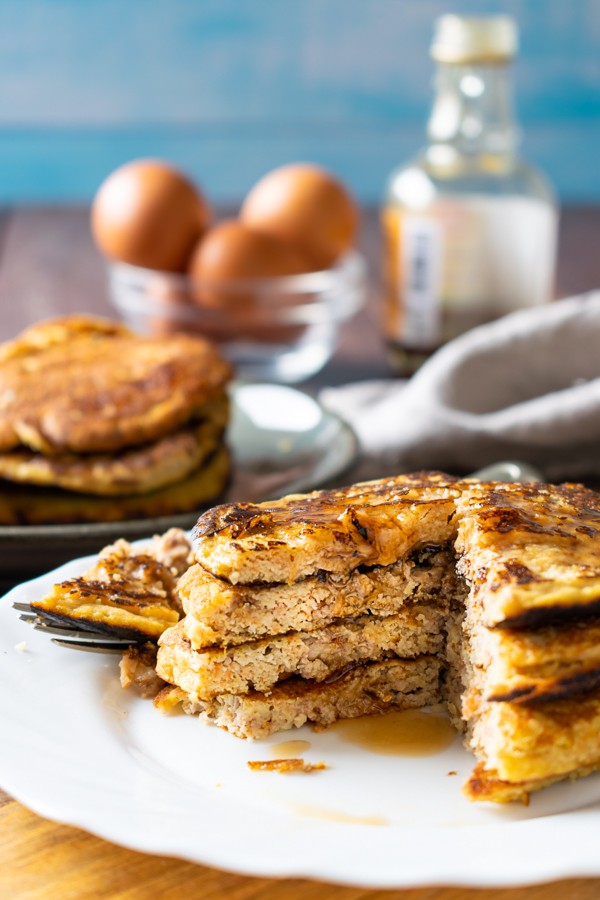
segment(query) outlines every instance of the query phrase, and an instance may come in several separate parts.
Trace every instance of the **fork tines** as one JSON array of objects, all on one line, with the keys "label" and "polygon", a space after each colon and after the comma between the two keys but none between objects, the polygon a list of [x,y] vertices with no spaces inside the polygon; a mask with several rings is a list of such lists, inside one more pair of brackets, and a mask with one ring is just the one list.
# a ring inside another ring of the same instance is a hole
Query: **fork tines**
[{"label": "fork tines", "polygon": [[120,653],[127,649],[132,643],[121,640],[118,644],[117,639],[95,640],[82,640],[74,638],[64,639],[52,638],[52,643],[66,648],[87,651],[102,653]]},{"label": "fork tines", "polygon": [[95,631],[89,628],[83,629],[60,624],[54,621],[47,621],[33,608],[28,604],[14,602],[12,605],[15,610],[21,613],[20,620],[27,622],[37,631],[56,636],[52,638],[52,642],[65,647],[102,652],[121,652],[135,642],[130,638],[126,638],[119,636],[112,636],[100,631]]},{"label": "fork tines", "polygon": [[12,607],[16,610],[20,612],[33,614],[33,609],[30,604],[22,603],[15,601],[12,603]]}]

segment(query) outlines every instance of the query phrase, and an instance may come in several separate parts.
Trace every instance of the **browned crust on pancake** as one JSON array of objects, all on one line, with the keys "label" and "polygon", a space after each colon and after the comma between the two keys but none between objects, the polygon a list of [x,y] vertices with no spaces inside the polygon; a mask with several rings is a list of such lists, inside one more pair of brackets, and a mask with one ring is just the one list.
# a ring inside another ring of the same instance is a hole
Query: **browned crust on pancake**
[{"label": "browned crust on pancake", "polygon": [[483,763],[476,764],[471,775],[462,788],[464,794],[471,802],[490,802],[499,803],[520,802],[525,805],[529,805],[530,795],[554,784],[568,780],[574,780],[591,774],[600,768],[600,758],[595,765],[579,768],[567,773],[545,778],[519,782],[502,781],[495,770],[488,770]]},{"label": "browned crust on pancake", "polygon": [[496,628],[514,628],[535,630],[550,625],[568,625],[580,622],[588,618],[592,619],[600,616],[600,597],[585,602],[577,603],[572,602],[567,605],[550,603],[523,610],[504,619],[497,623]]},{"label": "browned crust on pancake", "polygon": [[468,720],[469,744],[479,761],[484,763],[487,769],[497,771],[499,779],[513,783],[567,775],[574,770],[595,765],[600,756],[599,744],[600,724],[600,692],[596,691],[542,703],[522,704],[508,702],[473,704],[472,712],[467,708],[465,713]]},{"label": "browned crust on pancake", "polygon": [[504,688],[497,688],[486,697],[489,702],[508,702],[526,704],[549,702],[592,692],[600,688],[600,665],[584,667],[566,667],[566,671],[546,678],[529,675],[521,676],[521,679],[515,679],[516,683],[512,686]]},{"label": "browned crust on pancake", "polygon": [[275,502],[231,504],[214,508],[200,518],[193,532],[193,541],[196,558],[208,571],[233,583],[294,582],[321,571],[345,574],[362,565],[388,565],[420,546],[445,544],[453,532],[454,502],[461,488],[451,477],[436,473],[416,473],[303,495],[292,495]]},{"label": "browned crust on pancake", "polygon": [[45,621],[70,624],[83,629],[115,634],[135,640],[157,639],[165,629],[179,620],[180,606],[176,590],[177,579],[182,567],[182,548],[188,546],[183,532],[173,530],[166,534],[161,542],[156,540],[148,545],[147,550],[135,548],[125,540],[120,540],[103,550],[95,564],[81,576],[56,584],[50,592],[41,599],[32,601],[31,606]]},{"label": "browned crust on pancake", "polygon": [[489,627],[537,627],[553,622],[570,621],[586,612],[590,615],[598,614],[600,595],[600,495],[580,485],[569,484],[559,485],[530,484],[518,485],[473,484],[458,500],[458,533],[456,548],[460,556],[459,567],[472,586],[473,601],[481,606],[483,623]]},{"label": "browned crust on pancake", "polygon": [[[329,525],[341,515],[350,516],[366,507],[381,507],[384,512],[393,504],[407,499],[416,504],[430,501],[418,495],[426,488],[453,486],[459,480],[443,473],[431,472],[421,472],[355,484],[342,488],[316,491],[308,494],[288,495],[278,500],[258,504],[248,503],[236,503],[217,506],[203,514],[194,528],[193,539],[197,540],[215,535],[232,540],[275,532],[279,528],[288,528],[294,525],[310,527],[325,524]],[[361,524],[358,518],[352,523],[357,531],[361,531]]]},{"label": "browned crust on pancake", "polygon": [[[108,452],[158,439],[184,424],[224,389],[231,376],[231,367],[221,357],[213,344],[199,337],[180,334],[158,338],[134,336],[110,325],[106,327],[91,319],[88,328],[81,316],[72,321],[65,319],[36,326],[35,340],[17,338],[15,346],[5,348],[0,359],[0,450],[7,450],[22,444],[44,453],[72,451],[78,453]],[[49,340],[44,344],[44,328],[49,329]]]},{"label": "browned crust on pancake", "polygon": [[19,357],[26,356],[66,342],[76,337],[100,335],[111,336],[119,335],[126,336],[132,336],[134,332],[122,323],[90,315],[82,314],[56,318],[40,322],[26,328],[14,339],[0,345],[0,363]]},{"label": "browned crust on pancake", "polygon": [[326,770],[329,767],[322,761],[315,763],[308,763],[302,758],[293,757],[279,759],[247,761],[247,767],[253,771],[272,771],[283,774],[312,773],[318,771]]},{"label": "browned crust on pancake", "polygon": [[465,667],[473,668],[471,681],[477,681],[480,691],[488,702],[536,703],[592,692],[600,687],[600,622],[596,619],[589,619],[563,626],[554,625],[527,631],[520,629],[490,629],[472,622],[477,618],[478,606],[469,606],[464,625],[468,651],[464,661]]}]

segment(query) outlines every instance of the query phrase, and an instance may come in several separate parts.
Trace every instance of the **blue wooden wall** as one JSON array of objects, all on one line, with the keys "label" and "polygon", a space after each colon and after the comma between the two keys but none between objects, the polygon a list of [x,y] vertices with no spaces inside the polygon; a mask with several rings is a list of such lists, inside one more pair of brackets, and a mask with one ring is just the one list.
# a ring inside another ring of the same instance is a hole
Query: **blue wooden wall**
[{"label": "blue wooden wall", "polygon": [[433,19],[446,11],[513,13],[521,27],[521,56],[515,72],[519,115],[525,136],[523,154],[546,169],[564,200],[600,201],[600,0],[347,0],[0,0],[0,202],[73,202],[89,199],[102,178],[118,164],[137,156],[161,156],[173,160],[196,177],[215,200],[236,200],[269,168],[294,159],[316,160],[337,171],[364,201],[378,199],[388,171],[421,145],[429,105],[432,67],[428,54]]}]

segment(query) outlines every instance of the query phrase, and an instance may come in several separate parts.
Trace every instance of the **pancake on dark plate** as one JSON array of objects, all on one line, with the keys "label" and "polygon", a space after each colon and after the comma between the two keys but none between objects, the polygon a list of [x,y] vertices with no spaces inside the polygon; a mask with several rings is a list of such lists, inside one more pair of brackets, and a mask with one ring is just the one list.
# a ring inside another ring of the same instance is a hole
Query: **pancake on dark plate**
[{"label": "pancake on dark plate", "polygon": [[75,316],[38,324],[27,330],[0,354],[0,450],[8,450],[21,445],[46,453],[66,452],[87,453],[109,452],[155,440],[194,418],[202,418],[203,407],[222,395],[231,375],[229,364],[221,357],[215,345],[205,339],[180,334],[161,338],[141,337],[116,326],[88,317]]},{"label": "pancake on dark plate", "polygon": [[229,411],[227,389],[232,369],[209,340],[181,335],[158,338],[139,337],[120,324],[81,315],[41,322],[0,347],[0,477],[3,481],[0,503],[0,524],[41,524],[110,521],[180,513],[196,509],[219,496],[228,480],[229,457],[224,443]]},{"label": "pancake on dark plate", "polygon": [[183,479],[146,493],[140,493],[105,496],[6,482],[0,484],[0,525],[35,525],[113,522],[175,515],[193,512],[204,507],[222,493],[229,483],[231,468],[230,454],[227,447],[221,444],[200,466]]}]

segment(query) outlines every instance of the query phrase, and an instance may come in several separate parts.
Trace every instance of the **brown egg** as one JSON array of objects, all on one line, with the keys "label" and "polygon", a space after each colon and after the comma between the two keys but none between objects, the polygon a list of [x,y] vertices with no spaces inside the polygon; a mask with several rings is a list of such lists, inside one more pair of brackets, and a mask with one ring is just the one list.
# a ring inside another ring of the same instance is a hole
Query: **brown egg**
[{"label": "brown egg", "polygon": [[277,169],[264,176],[249,193],[242,206],[240,217],[245,224],[264,231],[292,243],[304,252],[313,261],[313,268],[327,268],[349,249],[355,241],[359,219],[356,205],[349,193],[339,181],[324,169],[311,164],[290,164]]},{"label": "brown egg", "polygon": [[203,306],[237,306],[251,302],[255,292],[252,285],[225,284],[229,282],[295,275],[310,271],[311,265],[299,249],[272,235],[254,229],[236,220],[226,220],[209,230],[198,244],[191,257],[188,272],[191,279],[197,285],[196,300]]},{"label": "brown egg", "polygon": [[159,160],[137,160],[118,168],[101,185],[93,201],[91,217],[92,231],[97,244],[101,251],[110,258],[135,265],[163,271],[184,271],[191,251],[200,236],[206,229],[210,216],[209,206],[191,182],[171,166]]},{"label": "brown egg", "polygon": [[243,338],[267,342],[288,341],[303,333],[304,326],[287,326],[280,323],[283,308],[304,300],[297,292],[283,290],[276,284],[268,284],[269,279],[302,274],[311,270],[310,264],[301,251],[272,235],[255,230],[236,220],[227,220],[212,228],[201,240],[192,255],[188,272],[193,284],[192,291],[197,304],[207,310],[218,310],[226,314],[218,319],[219,339]]}]

